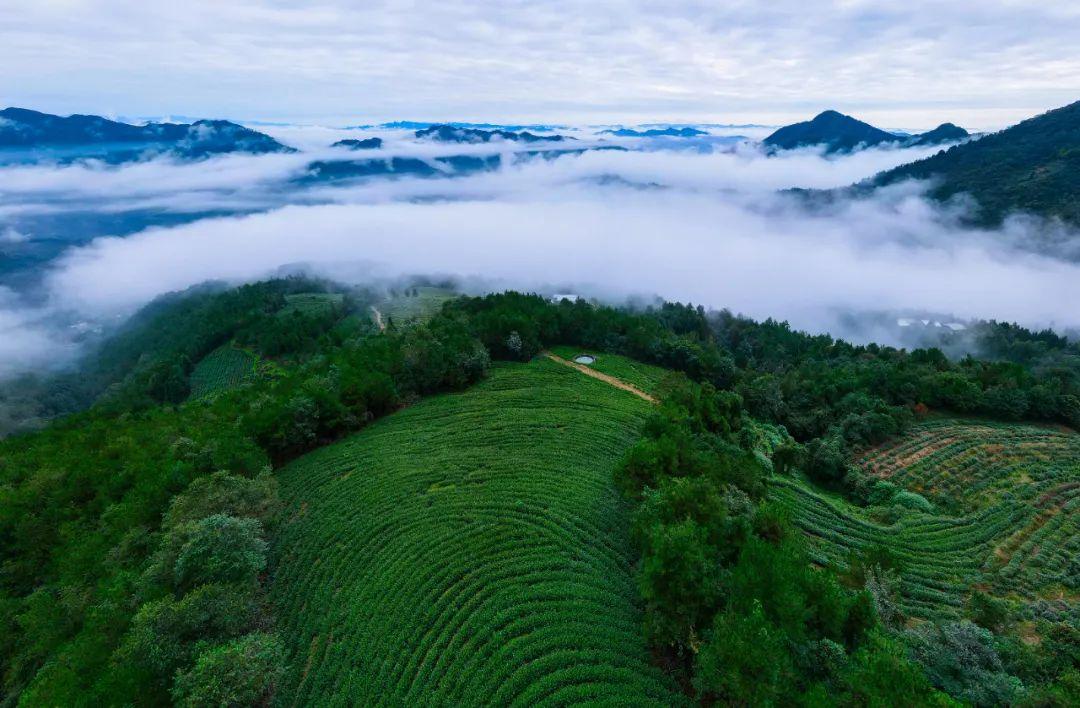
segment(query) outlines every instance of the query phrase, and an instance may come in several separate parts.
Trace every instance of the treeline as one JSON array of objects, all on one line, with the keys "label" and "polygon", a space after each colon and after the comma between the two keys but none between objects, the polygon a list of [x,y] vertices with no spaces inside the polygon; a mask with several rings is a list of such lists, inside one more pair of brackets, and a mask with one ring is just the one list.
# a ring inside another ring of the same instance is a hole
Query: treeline
[{"label": "treeline", "polygon": [[854,450],[883,441],[904,431],[917,417],[935,409],[962,415],[978,415],[1004,421],[1026,420],[1059,423],[1080,429],[1080,358],[1070,357],[1075,345],[1062,338],[1052,338],[1015,327],[1001,328],[1000,350],[1017,351],[1019,341],[1037,345],[1040,363],[1051,357],[1060,362],[1053,366],[1031,366],[1012,361],[989,361],[967,357],[954,362],[937,349],[902,350],[874,345],[856,346],[826,335],[813,336],[793,330],[785,323],[768,320],[759,323],[723,312],[708,316],[716,345],[731,353],[740,372],[736,389],[742,396],[749,413],[759,419],[781,424],[805,447],[800,450],[799,466],[820,483],[849,490],[857,501],[865,502],[874,484],[849,463]]}]

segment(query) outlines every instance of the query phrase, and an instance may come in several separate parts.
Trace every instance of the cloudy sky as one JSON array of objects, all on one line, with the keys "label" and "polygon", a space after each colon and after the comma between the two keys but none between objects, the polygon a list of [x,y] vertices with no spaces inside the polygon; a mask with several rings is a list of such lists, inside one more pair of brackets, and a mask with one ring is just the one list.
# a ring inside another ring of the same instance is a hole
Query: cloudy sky
[{"label": "cloudy sky", "polygon": [[1033,0],[818,0],[664,0],[326,0],[303,4],[282,0],[0,0],[0,103],[63,113],[88,112],[124,116],[174,115],[327,122],[396,119],[601,122],[684,121],[782,123],[834,106],[889,128],[924,128],[949,119],[974,129],[995,128],[1080,98],[1080,2]]}]

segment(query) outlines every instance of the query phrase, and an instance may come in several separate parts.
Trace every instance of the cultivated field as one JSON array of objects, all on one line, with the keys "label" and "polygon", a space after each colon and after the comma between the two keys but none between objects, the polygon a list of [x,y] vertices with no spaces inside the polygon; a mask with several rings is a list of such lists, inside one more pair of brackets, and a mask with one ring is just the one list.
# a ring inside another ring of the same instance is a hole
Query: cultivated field
[{"label": "cultivated field", "polygon": [[318,314],[342,303],[345,296],[339,293],[300,293],[285,296],[286,304],[280,311],[279,315],[287,315],[293,312],[299,312],[303,314]]},{"label": "cultivated field", "polygon": [[454,291],[443,288],[422,286],[424,287],[411,287],[398,292],[376,307],[381,312],[384,323],[388,325],[392,319],[393,325],[400,326],[413,322],[426,322],[441,308],[443,303],[457,296]]},{"label": "cultivated field", "polygon": [[201,360],[194,368],[190,376],[191,398],[199,398],[237,386],[246,381],[252,380],[258,374],[258,358],[251,353],[234,347],[230,344],[226,344],[213,351]]},{"label": "cultivated field", "polygon": [[289,670],[278,696],[281,704],[422,705],[521,705],[593,702],[614,705],[669,704],[677,700],[669,681],[648,662],[631,565],[634,557],[628,538],[628,510],[612,486],[612,472],[621,454],[633,443],[651,404],[635,396],[540,357],[529,364],[497,365],[488,380],[464,393],[428,398],[341,442],[302,457],[279,473],[286,507],[277,547],[272,593],[282,634],[289,641]]},{"label": "cultivated field", "polygon": [[774,479],[771,494],[793,509],[796,521],[808,534],[817,560],[844,565],[852,551],[880,543],[894,550],[905,562],[902,587],[905,610],[914,617],[956,616],[972,587],[1019,601],[1029,619],[1077,616],[1080,597],[1080,436],[1072,432],[1040,427],[979,422],[936,421],[924,423],[902,439],[868,451],[857,462],[867,472],[927,498],[934,506],[932,513],[905,510],[894,523],[875,522],[867,511],[816,490],[798,479]]}]

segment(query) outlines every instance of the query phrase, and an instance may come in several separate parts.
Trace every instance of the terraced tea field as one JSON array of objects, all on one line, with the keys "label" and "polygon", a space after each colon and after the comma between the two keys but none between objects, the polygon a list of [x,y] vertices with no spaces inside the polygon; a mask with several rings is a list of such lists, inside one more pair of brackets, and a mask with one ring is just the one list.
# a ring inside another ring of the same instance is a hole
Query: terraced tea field
[{"label": "terraced tea field", "polygon": [[907,563],[901,587],[906,611],[916,617],[955,616],[972,587],[1021,601],[1028,617],[1080,616],[1080,436],[1070,431],[1023,425],[937,421],[922,424],[904,438],[867,452],[857,462],[865,471],[923,496],[936,505],[933,514],[908,511],[894,524],[876,523],[863,509],[817,491],[798,479],[775,479],[770,493],[791,508],[798,523],[807,533],[817,560],[843,565],[852,551],[880,543],[892,548]]},{"label": "terraced tea field", "polygon": [[443,288],[425,286],[413,288],[397,293],[383,303],[375,306],[381,313],[384,321],[388,324],[392,320],[397,327],[413,322],[424,323],[440,310],[444,302],[458,296],[454,291]]},{"label": "terraced tea field", "polygon": [[650,406],[645,400],[540,357],[529,364],[497,365],[487,380],[466,392],[430,398],[380,421],[356,435],[297,460],[279,473],[286,510],[275,553],[276,565],[272,594],[282,635],[289,641],[289,671],[277,696],[281,704],[396,705],[521,705],[596,702],[618,705],[677,703],[675,688],[650,662],[644,645],[628,535],[628,510],[612,486],[612,473],[621,454],[635,439]]},{"label": "terraced tea field", "polygon": [[307,315],[318,314],[342,304],[345,296],[340,293],[298,293],[285,296],[286,304],[278,313],[284,317],[296,311]]},{"label": "terraced tea field", "polygon": [[194,368],[190,376],[191,398],[199,398],[235,387],[246,381],[254,379],[258,374],[258,358],[249,352],[236,348],[230,344],[226,344],[213,351],[201,360]]}]

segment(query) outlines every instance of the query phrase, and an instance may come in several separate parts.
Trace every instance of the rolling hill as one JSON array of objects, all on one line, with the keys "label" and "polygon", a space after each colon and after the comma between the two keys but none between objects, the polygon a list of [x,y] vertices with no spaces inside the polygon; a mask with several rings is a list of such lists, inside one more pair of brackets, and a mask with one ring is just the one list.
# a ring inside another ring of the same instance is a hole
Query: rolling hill
[{"label": "rolling hill", "polygon": [[954,146],[931,157],[881,173],[864,185],[873,188],[913,179],[931,181],[930,196],[943,201],[964,193],[973,197],[978,205],[974,220],[981,224],[996,224],[1012,212],[1025,212],[1041,216],[1058,218],[1073,224],[1080,224],[1080,101],[1024,121],[1014,126],[971,142]]},{"label": "rolling hill", "polygon": [[817,115],[811,120],[782,127],[764,139],[763,143],[770,148],[787,149],[818,145],[825,145],[827,152],[849,152],[860,146],[871,146],[898,141],[898,137],[871,125],[833,110],[827,110]]},{"label": "rolling hill", "polygon": [[527,705],[595,701],[624,705],[669,705],[677,701],[673,684],[651,665],[640,631],[641,616],[632,573],[634,558],[628,535],[628,509],[613,487],[612,474],[621,454],[632,444],[650,406],[641,399],[544,359],[497,367],[487,381],[465,393],[430,398],[353,437],[299,459],[280,472],[286,519],[278,544],[276,578],[272,593],[289,647],[289,671],[279,699],[284,703]]},{"label": "rolling hill", "polygon": [[332,144],[332,147],[342,147],[354,150],[380,149],[383,145],[383,139],[376,137],[362,139],[348,139],[340,140]]},{"label": "rolling hill", "polygon": [[612,129],[601,131],[601,134],[608,134],[620,137],[639,137],[643,138],[652,137],[697,137],[709,135],[707,132],[693,127],[680,127],[654,128],[643,130],[624,128]]}]

